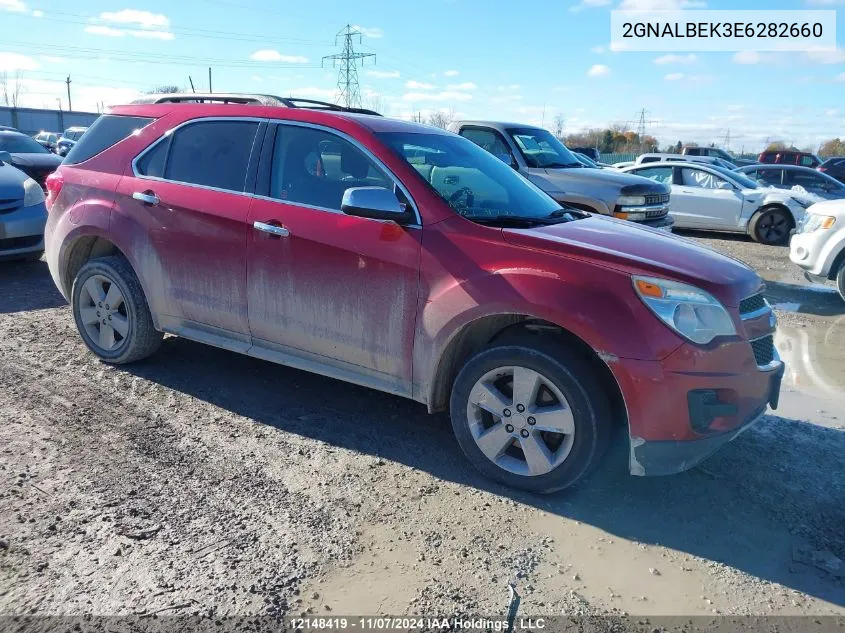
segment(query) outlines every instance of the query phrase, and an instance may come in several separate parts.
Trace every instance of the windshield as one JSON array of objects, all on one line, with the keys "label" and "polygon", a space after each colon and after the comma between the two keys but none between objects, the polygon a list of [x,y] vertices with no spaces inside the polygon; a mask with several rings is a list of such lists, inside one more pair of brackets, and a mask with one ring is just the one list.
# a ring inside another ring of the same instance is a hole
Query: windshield
[{"label": "windshield", "polygon": [[33,139],[27,136],[14,134],[8,135],[0,135],[0,151],[6,151],[10,153],[50,153]]},{"label": "windshield", "polygon": [[507,131],[517,146],[528,166],[536,168],[579,168],[583,167],[582,163],[549,131],[537,128],[512,128]]},{"label": "windshield", "polygon": [[742,173],[728,169],[715,165],[711,167],[714,170],[738,183],[742,188],[749,189],[754,189],[761,188],[759,184]]},{"label": "windshield", "polygon": [[561,209],[561,205],[494,156],[465,138],[454,135],[394,132],[376,134],[380,139],[415,170],[426,183],[458,214],[473,219],[493,219],[505,217],[531,219],[548,217]]}]

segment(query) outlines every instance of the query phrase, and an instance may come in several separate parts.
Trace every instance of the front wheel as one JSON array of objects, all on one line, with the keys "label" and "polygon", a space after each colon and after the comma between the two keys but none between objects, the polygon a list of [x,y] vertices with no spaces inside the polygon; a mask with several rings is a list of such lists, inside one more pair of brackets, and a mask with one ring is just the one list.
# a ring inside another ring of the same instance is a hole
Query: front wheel
[{"label": "front wheel", "polygon": [[749,228],[749,233],[754,240],[765,245],[781,245],[787,242],[793,225],[792,216],[787,210],[779,207],[770,207],[760,211],[752,218]]},{"label": "front wheel", "polygon": [[609,406],[590,365],[561,345],[544,340],[541,346],[534,335],[495,344],[471,358],[459,373],[452,390],[450,405],[452,425],[460,446],[473,465],[484,474],[510,487],[537,493],[550,493],[570,486],[586,475],[599,460],[609,444],[611,425]]}]

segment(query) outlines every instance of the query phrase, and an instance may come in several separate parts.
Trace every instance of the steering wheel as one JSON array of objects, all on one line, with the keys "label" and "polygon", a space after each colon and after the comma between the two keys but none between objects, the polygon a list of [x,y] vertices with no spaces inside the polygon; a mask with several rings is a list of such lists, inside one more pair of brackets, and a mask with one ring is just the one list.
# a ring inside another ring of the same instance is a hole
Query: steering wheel
[{"label": "steering wheel", "polygon": [[473,206],[474,198],[472,190],[467,187],[462,187],[451,194],[448,199],[449,204],[457,208],[468,209]]}]

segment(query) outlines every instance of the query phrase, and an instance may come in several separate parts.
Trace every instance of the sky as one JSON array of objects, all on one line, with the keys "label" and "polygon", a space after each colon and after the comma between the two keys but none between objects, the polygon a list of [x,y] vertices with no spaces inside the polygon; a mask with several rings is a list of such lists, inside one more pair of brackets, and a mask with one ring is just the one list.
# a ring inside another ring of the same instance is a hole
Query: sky
[{"label": "sky", "polygon": [[[428,0],[421,4],[380,0],[82,0],[0,0],[0,76],[5,73],[9,89],[20,78],[20,105],[68,109],[65,78],[70,75],[73,110],[91,110],[128,101],[159,85],[176,85],[190,90],[189,77],[198,91],[208,90],[208,67],[212,67],[212,86],[215,92],[255,92],[335,101],[338,70],[322,57],[340,52],[335,35],[348,23],[363,34],[354,43],[357,52],[373,53],[358,70],[364,105],[380,109],[386,115],[406,118],[440,109],[461,118],[498,119],[550,126],[557,115],[564,119],[566,134],[622,122],[636,130],[643,112],[647,131],[664,145],[678,141],[712,143],[736,151],[758,152],[769,139],[815,148],[826,139],[845,136],[845,0],[540,0],[518,3],[508,0]],[[618,8],[795,9],[837,9],[837,51],[760,53],[748,52],[659,53],[610,51],[610,10]]]}]

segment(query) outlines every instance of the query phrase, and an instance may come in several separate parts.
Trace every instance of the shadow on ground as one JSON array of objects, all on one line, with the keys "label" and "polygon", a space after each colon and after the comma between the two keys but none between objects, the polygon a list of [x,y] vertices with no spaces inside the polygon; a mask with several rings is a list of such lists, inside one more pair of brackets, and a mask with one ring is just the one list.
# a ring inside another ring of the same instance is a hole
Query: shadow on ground
[{"label": "shadow on ground", "polygon": [[0,261],[0,314],[53,308],[67,304],[56,288],[50,277],[46,262],[42,260],[34,261]]},{"label": "shadow on ground", "polygon": [[845,314],[845,302],[832,285],[826,286],[818,284],[808,285],[793,284],[774,281],[766,281],[766,298],[773,304],[791,304],[799,306],[793,311],[801,313],[822,316],[836,316]]},{"label": "shadow on ground", "polygon": [[791,568],[791,545],[807,542],[845,557],[845,541],[840,530],[845,523],[845,487],[841,469],[833,468],[845,454],[845,433],[771,415],[694,471],[666,478],[636,478],[626,474],[626,443],[621,436],[599,474],[573,490],[546,497],[518,493],[492,483],[475,472],[459,451],[446,416],[429,416],[422,406],[408,400],[176,338],[169,337],[154,359],[125,368],[135,375],[198,398],[265,425],[430,472],[439,478],[486,490],[559,515],[575,519],[637,542],[661,545],[734,567],[764,580],[778,583],[844,606],[845,587],[806,569]]}]

